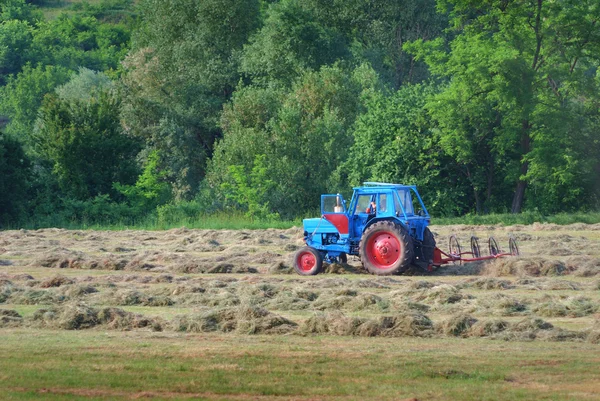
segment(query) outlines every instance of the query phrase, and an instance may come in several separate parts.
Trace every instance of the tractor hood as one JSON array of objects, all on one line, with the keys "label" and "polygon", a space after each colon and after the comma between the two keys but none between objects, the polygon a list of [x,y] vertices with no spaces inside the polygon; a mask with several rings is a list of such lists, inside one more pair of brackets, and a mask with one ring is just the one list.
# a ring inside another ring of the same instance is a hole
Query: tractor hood
[{"label": "tractor hood", "polygon": [[331,223],[324,218],[309,218],[303,220],[303,225],[304,229],[309,235],[313,233],[339,233],[338,229]]}]

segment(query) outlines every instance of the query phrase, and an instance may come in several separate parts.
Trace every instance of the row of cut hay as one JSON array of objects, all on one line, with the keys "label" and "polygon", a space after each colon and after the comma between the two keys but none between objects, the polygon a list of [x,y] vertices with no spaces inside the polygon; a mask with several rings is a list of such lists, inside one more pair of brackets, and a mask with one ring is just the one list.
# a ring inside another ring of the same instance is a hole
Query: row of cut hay
[{"label": "row of cut hay", "polygon": [[157,318],[150,318],[112,307],[100,308],[94,308],[81,303],[73,303],[60,306],[39,309],[30,317],[24,318],[14,310],[0,309],[0,327],[21,327],[44,328],[73,330],[88,329],[98,326],[102,326],[109,329],[128,330],[142,328],[149,328],[155,331],[159,331],[163,329],[164,322]]},{"label": "row of cut hay", "polygon": [[573,331],[556,328],[551,324],[539,318],[528,317],[520,321],[512,323],[499,319],[478,319],[468,314],[460,313],[437,323],[432,322],[428,316],[419,312],[408,312],[369,318],[344,315],[340,312],[326,313],[318,312],[300,324],[256,306],[244,304],[235,307],[221,308],[208,308],[195,313],[177,316],[170,321],[157,318],[150,318],[114,307],[94,308],[78,302],[57,307],[39,309],[30,317],[24,318],[14,310],[0,309],[0,327],[23,327],[77,330],[98,327],[117,330],[150,329],[155,331],[168,330],[183,332],[234,332],[240,334],[317,334],[343,336],[388,337],[484,337],[509,341],[545,340],[550,341],[587,341],[596,344],[600,342],[600,321],[596,320],[593,326],[583,331]]},{"label": "row of cut hay", "polygon": [[272,313],[265,309],[252,305],[245,304],[235,307],[209,309],[199,313],[184,315],[180,315],[174,318],[171,326],[175,331],[194,332],[208,332],[215,331],[230,332],[234,331],[240,334],[284,334],[294,331],[298,327],[296,323],[278,315]]},{"label": "row of cut hay", "polygon": [[248,264],[253,262],[245,257],[232,253],[224,256],[198,257],[175,253],[173,254],[147,251],[136,255],[119,255],[107,254],[106,256],[98,257],[83,254],[79,252],[70,251],[40,257],[30,262],[28,266],[64,269],[112,270],[160,272],[187,273],[259,273],[256,268]]},{"label": "row of cut hay", "polygon": [[[436,285],[426,281],[410,281],[400,289],[373,293],[358,288],[324,289],[307,289],[295,284],[262,283],[252,284],[239,280],[228,282],[220,280],[205,281],[202,286],[190,284],[170,286],[160,285],[143,289],[135,289],[110,283],[91,285],[86,282],[80,283],[54,276],[39,284],[40,288],[16,285],[9,281],[0,286],[0,303],[32,305],[39,304],[57,304],[73,301],[82,301],[94,305],[134,306],[149,306],[228,307],[246,303],[263,307],[272,310],[315,310],[322,311],[341,310],[353,312],[365,311],[375,313],[385,313],[393,311],[414,311],[427,312],[431,310],[449,314],[461,311],[506,316],[534,314],[547,317],[579,317],[596,313],[600,308],[598,301],[589,297],[572,297],[567,299],[548,296],[533,301],[529,297],[522,300],[503,292],[477,297],[463,292],[461,282],[456,286],[445,284]],[[581,290],[580,284],[564,280],[540,281],[539,287],[567,290]],[[58,284],[66,282],[72,284],[62,284],[58,287],[44,285],[48,282]],[[531,286],[529,279],[526,285]]]}]

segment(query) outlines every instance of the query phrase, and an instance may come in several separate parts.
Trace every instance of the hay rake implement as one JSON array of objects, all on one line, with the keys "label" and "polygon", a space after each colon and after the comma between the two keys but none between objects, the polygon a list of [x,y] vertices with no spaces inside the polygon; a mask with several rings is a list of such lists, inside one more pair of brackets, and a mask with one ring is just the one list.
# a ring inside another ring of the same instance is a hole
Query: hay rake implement
[{"label": "hay rake implement", "polygon": [[488,253],[484,254],[481,250],[477,236],[471,236],[470,241],[470,251],[463,252],[459,241],[455,234],[449,237],[448,253],[447,253],[435,246],[434,253],[433,262],[428,270],[450,263],[461,264],[464,262],[471,262],[489,260],[509,256],[519,256],[519,250],[514,236],[509,238],[509,251],[507,252],[501,250],[495,238],[491,236],[488,239]]}]

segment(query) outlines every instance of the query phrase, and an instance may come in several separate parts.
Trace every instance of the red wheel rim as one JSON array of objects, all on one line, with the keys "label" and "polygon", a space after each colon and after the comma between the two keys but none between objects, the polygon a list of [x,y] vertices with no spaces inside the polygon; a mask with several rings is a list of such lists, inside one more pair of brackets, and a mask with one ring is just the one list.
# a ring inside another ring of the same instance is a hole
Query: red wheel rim
[{"label": "red wheel rim", "polygon": [[301,271],[311,271],[315,267],[317,262],[316,258],[314,254],[308,251],[306,251],[297,256],[297,264]]},{"label": "red wheel rim", "polygon": [[396,236],[389,232],[380,232],[371,236],[368,240],[366,249],[367,249],[369,261],[375,267],[379,269],[385,269],[389,268],[397,262],[401,254],[402,245]]}]

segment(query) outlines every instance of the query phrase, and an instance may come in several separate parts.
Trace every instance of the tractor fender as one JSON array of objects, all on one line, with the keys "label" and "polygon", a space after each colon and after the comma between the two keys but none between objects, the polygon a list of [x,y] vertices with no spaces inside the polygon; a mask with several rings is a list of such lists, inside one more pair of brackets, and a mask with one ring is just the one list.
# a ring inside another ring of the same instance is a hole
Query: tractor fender
[{"label": "tractor fender", "polygon": [[363,234],[367,229],[367,228],[376,223],[382,221],[390,221],[400,225],[409,232],[409,229],[407,225],[403,223],[400,219],[393,217],[385,217],[379,218],[375,217],[368,221],[366,225],[365,225],[363,229]]}]

